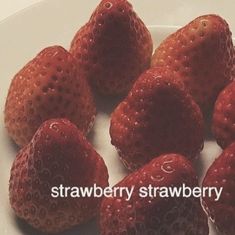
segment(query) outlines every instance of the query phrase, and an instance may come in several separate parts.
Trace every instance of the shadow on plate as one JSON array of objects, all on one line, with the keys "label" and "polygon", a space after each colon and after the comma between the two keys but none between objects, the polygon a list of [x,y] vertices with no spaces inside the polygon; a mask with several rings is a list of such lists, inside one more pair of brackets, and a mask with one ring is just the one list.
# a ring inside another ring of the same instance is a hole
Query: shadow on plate
[{"label": "shadow on plate", "polygon": [[214,140],[214,138],[211,130],[212,124],[212,117],[213,111],[212,109],[204,113],[204,117],[205,133],[205,140]]},{"label": "shadow on plate", "polygon": [[199,181],[199,184],[200,186],[203,180],[205,171],[204,167],[203,160],[206,156],[205,157],[206,153],[205,155],[202,151],[199,155],[198,159],[195,161],[193,165],[194,165],[195,170],[196,170]]},{"label": "shadow on plate", "polygon": [[12,139],[8,134],[7,130],[5,129],[7,128],[3,128],[3,136],[7,138],[4,138],[4,141],[6,141],[6,144],[11,147],[8,148],[11,149],[15,154],[14,156],[13,154],[14,159],[17,153],[18,153],[20,149],[20,148]]},{"label": "shadow on plate", "polygon": [[95,100],[97,108],[97,111],[100,113],[104,113],[108,115],[112,115],[111,114],[122,100],[126,97],[124,96],[113,96],[115,97],[106,96],[95,93]]},{"label": "shadow on plate", "polygon": [[215,139],[212,132],[212,121],[213,109],[211,109],[206,112],[203,113],[204,117],[204,145],[203,152],[202,150],[198,157],[198,158],[194,163],[195,168],[198,176],[199,178],[199,183],[201,184],[205,174],[208,168],[208,164],[210,166],[214,160],[218,155],[219,153],[219,145],[218,147],[215,151],[211,151],[212,147],[211,147],[213,142],[215,142]]},{"label": "shadow on plate", "polygon": [[[118,105],[122,102],[125,97],[125,96],[110,97],[102,95],[95,93],[94,92],[94,97],[97,109],[97,115],[99,114],[103,115],[104,114],[110,117],[112,113]],[[92,142],[94,141],[95,137],[95,129],[94,126],[88,136],[88,140]],[[97,120],[97,117],[96,118]]]}]

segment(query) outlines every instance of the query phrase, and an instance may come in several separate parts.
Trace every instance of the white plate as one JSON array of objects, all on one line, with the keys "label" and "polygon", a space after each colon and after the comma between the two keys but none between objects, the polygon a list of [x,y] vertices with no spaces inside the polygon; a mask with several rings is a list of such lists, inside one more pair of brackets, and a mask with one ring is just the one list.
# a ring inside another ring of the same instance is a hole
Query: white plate
[{"label": "white plate", "polygon": [[[36,5],[0,23],[0,57],[1,55],[0,64],[0,149],[1,151],[0,164],[1,173],[0,182],[1,187],[0,192],[0,235],[30,235],[41,234],[28,226],[24,223],[18,221],[13,214],[8,201],[8,182],[11,165],[17,152],[16,148],[9,139],[4,127],[3,116],[4,105],[9,85],[13,76],[28,60],[32,58],[43,48],[50,45],[60,44],[67,48],[76,31],[86,21],[93,9],[89,4],[84,5],[79,1],[73,1],[73,5],[65,3],[69,1],[64,1],[64,4],[55,4],[55,1],[49,1],[45,4]],[[126,172],[119,160],[115,148],[110,144],[109,129],[109,116],[118,101],[109,102],[102,100],[97,100],[99,112],[96,120],[92,142],[96,149],[104,158],[109,170],[110,178],[110,184],[112,185],[124,177]],[[212,161],[218,156],[221,151],[213,139],[209,137],[205,142],[204,149],[200,156],[198,167],[198,173],[201,178]],[[164,26],[149,26],[156,47],[166,36],[175,31],[178,27]],[[98,234],[95,224],[95,221],[66,233],[66,235],[71,234],[94,235]],[[210,235],[216,234],[211,227]]]}]

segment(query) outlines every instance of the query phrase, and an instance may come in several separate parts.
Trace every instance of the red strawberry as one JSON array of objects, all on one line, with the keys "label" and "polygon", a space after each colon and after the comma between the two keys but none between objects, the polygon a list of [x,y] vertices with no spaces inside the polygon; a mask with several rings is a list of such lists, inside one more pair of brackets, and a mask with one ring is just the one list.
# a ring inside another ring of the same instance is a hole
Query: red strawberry
[{"label": "red strawberry", "polygon": [[67,118],[77,125],[81,131],[85,134],[89,131],[93,123],[96,111],[92,95],[89,86],[83,77],[79,77],[77,71],[75,64],[75,59],[66,50],[59,46],[53,46],[45,49],[41,52],[21,70],[16,74],[12,82],[9,90],[5,107],[5,124],[10,136],[19,146],[23,146],[27,144],[43,121],[53,118]]},{"label": "red strawberry", "polygon": [[154,196],[140,197],[140,191],[141,187],[149,187],[150,184],[153,187],[180,187],[184,184],[191,188],[198,185],[196,175],[191,164],[183,156],[175,154],[168,154],[156,158],[139,170],[131,174],[122,180],[117,186],[128,188],[135,186],[131,199],[128,202],[127,197],[120,197],[104,198],[101,205],[100,214],[100,221],[101,235],[128,235],[132,234],[139,235],[148,235],[152,234],[157,235],[209,235],[207,219],[201,207],[199,199],[194,197],[187,198],[179,197],[172,197],[164,198],[159,195]]},{"label": "red strawberry", "polygon": [[130,3],[125,0],[102,0],[92,15],[88,23],[81,28],[77,33],[72,42],[70,51],[78,60],[77,66],[84,75],[100,93],[112,95],[121,94],[127,92],[131,87],[140,74],[150,66],[153,47],[151,36],[148,30],[144,24],[134,11]]},{"label": "red strawberry", "polygon": [[100,198],[74,198],[70,197],[66,198],[53,198],[51,195],[52,187],[59,187],[61,184],[66,187],[91,187],[95,184],[105,188],[108,184],[108,172],[103,160],[88,142],[74,124],[65,119],[52,119],[43,123],[34,136],[30,143],[23,148],[18,154],[12,166],[9,190],[10,202],[17,216],[25,220],[34,227],[48,233],[53,233],[62,231],[79,224],[84,223],[96,215],[100,204]]},{"label": "red strawberry", "polygon": [[203,182],[203,187],[215,187],[218,191],[222,186],[223,190],[220,198],[216,200],[216,196],[214,190],[212,196],[213,197],[206,196],[208,197],[203,198],[203,204],[211,219],[215,224],[221,235],[231,235],[235,234],[235,225],[234,223],[235,219],[235,142],[223,151],[223,152],[214,162],[208,170]]},{"label": "red strawberry", "polygon": [[190,159],[194,159],[201,150],[203,145],[203,118],[199,108],[192,98],[186,91],[182,83],[174,79],[174,74],[170,71],[168,71],[163,68],[153,68],[140,76],[127,97],[116,109],[112,114],[110,131],[112,143],[119,151],[121,159],[128,168],[132,170],[138,168],[151,160],[155,156],[164,153],[175,152],[185,155]]},{"label": "red strawberry", "polygon": [[219,145],[223,148],[225,148],[235,141],[235,82],[233,82],[227,86],[220,94],[215,104],[213,116],[212,130],[217,141]]},{"label": "red strawberry", "polygon": [[231,34],[228,24],[220,17],[216,15],[205,15],[197,18],[187,25],[168,37],[156,50],[152,60],[152,66],[158,66],[169,67],[177,75],[179,79],[183,81],[198,104],[203,108],[207,108],[213,105],[220,91],[233,79],[232,72],[233,68],[234,52]]}]

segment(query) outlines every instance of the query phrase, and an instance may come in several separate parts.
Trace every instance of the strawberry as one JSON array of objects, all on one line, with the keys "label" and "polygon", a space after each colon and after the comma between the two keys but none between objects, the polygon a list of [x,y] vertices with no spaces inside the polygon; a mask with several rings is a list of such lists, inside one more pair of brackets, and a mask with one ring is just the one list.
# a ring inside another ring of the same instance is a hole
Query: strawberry
[{"label": "strawberry", "polygon": [[100,223],[101,235],[120,235],[124,234],[147,235],[153,234],[156,235],[209,235],[207,219],[201,207],[199,199],[194,197],[187,198],[179,197],[171,197],[165,198],[158,195],[151,197],[150,194],[145,197],[140,197],[140,190],[143,186],[149,188],[149,184],[153,187],[181,187],[183,183],[189,187],[196,187],[198,184],[196,175],[191,164],[183,156],[175,154],[167,154],[156,158],[142,168],[126,177],[117,185],[118,187],[129,188],[135,186],[130,200],[125,197],[120,197],[104,198],[101,205],[100,212]]},{"label": "strawberry", "polygon": [[77,65],[80,71],[100,93],[111,95],[117,95],[125,93],[130,89],[134,82],[143,71],[150,67],[153,45],[150,33],[144,24],[134,11],[133,8],[129,2],[125,0],[102,0],[92,15],[88,23],[83,26],[76,34],[72,42],[70,51],[77,59]]},{"label": "strawberry", "polygon": [[233,68],[234,52],[231,34],[229,27],[225,20],[216,15],[205,15],[197,18],[167,38],[162,43],[156,50],[152,59],[152,66],[160,66],[167,67],[173,71],[177,75],[179,79],[183,81],[196,101],[204,110],[210,108],[214,103],[219,93],[233,78]]},{"label": "strawberry", "polygon": [[234,81],[225,88],[219,95],[214,108],[212,124],[212,131],[218,143],[223,149],[230,145],[231,143],[235,141],[235,127],[234,129],[235,123],[235,81]]},{"label": "strawberry", "polygon": [[219,191],[221,187],[223,190],[219,199],[220,200],[215,200],[216,196],[214,190],[211,197],[208,196],[203,198],[203,203],[204,207],[211,219],[215,224],[221,235],[230,235],[235,234],[235,223],[234,225],[235,217],[235,157],[235,143],[233,143],[223,151],[223,152],[214,162],[208,170],[204,179],[203,183],[203,187],[216,187]]},{"label": "strawberry", "polygon": [[202,149],[203,145],[203,119],[202,114],[198,106],[184,88],[184,86],[181,82],[174,78],[174,73],[163,68],[152,68],[140,76],[134,85],[126,99],[120,104],[112,114],[110,132],[112,144],[118,149],[121,159],[130,171],[138,168],[151,160],[154,156],[171,152],[180,153],[186,156],[190,159],[194,159]]},{"label": "strawberry", "polygon": [[94,121],[96,110],[91,92],[86,80],[82,76],[78,76],[75,59],[72,55],[60,46],[47,47],[42,51],[31,61],[18,72],[12,81],[8,94],[5,106],[5,124],[10,136],[20,146],[26,145],[30,140],[40,125],[46,120],[53,118],[67,118],[76,124],[84,134],[88,133]]},{"label": "strawberry", "polygon": [[12,166],[11,173],[9,190],[10,202],[17,216],[25,220],[34,227],[48,233],[56,233],[68,229],[73,226],[83,223],[95,216],[98,211],[101,199],[92,197],[90,198],[74,198],[70,197],[66,198],[53,198],[51,195],[51,188],[62,185],[66,187],[92,187],[95,183],[101,187],[108,187],[108,172],[103,160],[93,148],[76,126],[66,119],[52,119],[43,123],[37,131],[30,143],[23,148],[18,154]]}]

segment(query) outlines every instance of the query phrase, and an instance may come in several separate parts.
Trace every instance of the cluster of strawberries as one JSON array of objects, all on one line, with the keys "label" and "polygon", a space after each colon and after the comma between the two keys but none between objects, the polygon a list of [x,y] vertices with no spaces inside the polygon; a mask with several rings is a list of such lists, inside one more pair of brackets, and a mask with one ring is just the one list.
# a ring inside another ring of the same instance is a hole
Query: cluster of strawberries
[{"label": "cluster of strawberries", "polygon": [[[153,44],[149,31],[133,10],[132,6],[125,0],[102,0],[92,15],[88,23],[81,28],[73,39],[69,52],[60,46],[46,48],[15,75],[10,87],[5,107],[5,123],[9,134],[21,149],[12,166],[9,190],[10,202],[17,216],[25,220],[34,227],[48,233],[60,232],[90,220],[94,216],[99,215],[100,230],[102,235],[151,235],[208,235],[209,231],[207,217],[198,198],[140,198],[137,193],[140,186],[179,186],[185,184],[190,187],[198,186],[198,180],[192,164],[202,149],[204,140],[204,124],[203,113],[215,106],[213,116],[213,133],[219,145],[225,150],[209,169],[202,186],[224,187],[222,196],[217,203],[213,197],[203,198],[203,207],[223,235],[235,235],[235,142],[235,82],[233,82],[235,53],[228,24],[220,16],[208,15],[199,17],[164,40],[152,56]],[[118,150],[120,158],[126,167],[133,172],[121,181],[117,186],[128,187],[135,185],[135,190],[130,201],[125,198],[51,198],[51,188],[58,185],[91,187],[95,183],[102,188],[108,186],[108,172],[103,160],[85,137],[91,129],[95,119],[96,109],[92,91],[108,95],[117,95],[129,93],[112,114],[110,132],[112,143]]]}]

